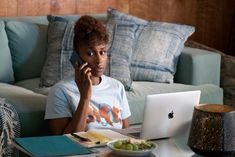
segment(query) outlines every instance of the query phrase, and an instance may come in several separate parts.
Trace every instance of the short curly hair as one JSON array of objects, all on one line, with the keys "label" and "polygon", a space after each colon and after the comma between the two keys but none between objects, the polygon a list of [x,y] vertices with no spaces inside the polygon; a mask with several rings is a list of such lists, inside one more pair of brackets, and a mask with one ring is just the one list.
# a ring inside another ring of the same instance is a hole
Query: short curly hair
[{"label": "short curly hair", "polygon": [[92,45],[103,44],[107,44],[108,42],[108,34],[105,27],[102,22],[98,20],[91,16],[85,15],[84,14],[76,23],[74,29],[74,34],[75,32],[73,43],[74,41],[74,50],[78,52],[78,50],[79,46],[84,45]]}]

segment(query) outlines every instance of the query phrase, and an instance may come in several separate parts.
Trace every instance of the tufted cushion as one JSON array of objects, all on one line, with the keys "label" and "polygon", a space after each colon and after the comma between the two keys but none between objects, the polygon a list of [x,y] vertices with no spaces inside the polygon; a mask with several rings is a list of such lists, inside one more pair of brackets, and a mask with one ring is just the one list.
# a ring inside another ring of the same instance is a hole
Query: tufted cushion
[{"label": "tufted cushion", "polygon": [[130,15],[123,13],[109,7],[108,12],[108,23],[117,24],[134,24],[138,27],[135,34],[135,42],[133,46],[133,52],[131,64],[131,75],[134,80],[140,80],[151,81],[172,83],[173,79],[176,69],[178,58],[184,46],[184,43],[187,39],[194,31],[194,27],[185,25],[173,24],[172,23],[156,22],[147,21]]},{"label": "tufted cushion", "polygon": [[0,82],[11,83],[15,82],[14,81],[14,77],[12,65],[12,62],[10,50],[8,44],[8,40],[7,35],[5,29],[5,25],[3,21],[0,21],[0,45],[1,49],[0,56]]}]

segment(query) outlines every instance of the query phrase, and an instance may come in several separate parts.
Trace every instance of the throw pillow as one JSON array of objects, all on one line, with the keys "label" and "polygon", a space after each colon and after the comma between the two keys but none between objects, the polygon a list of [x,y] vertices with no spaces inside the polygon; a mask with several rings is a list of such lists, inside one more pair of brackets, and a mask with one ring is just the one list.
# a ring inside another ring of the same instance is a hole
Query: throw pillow
[{"label": "throw pillow", "polygon": [[6,34],[4,21],[0,21],[0,45],[1,49],[0,58],[0,82],[11,83],[15,82],[14,81],[14,75],[12,65],[12,60],[9,46],[8,45],[8,41],[7,34]]},{"label": "throw pillow", "polygon": [[10,50],[11,50],[11,54],[13,63],[14,75],[16,83],[18,81],[19,81],[30,78],[39,77],[41,72],[42,67],[44,62],[46,49],[46,32],[47,28],[46,25],[42,25],[24,22],[16,21],[7,21],[6,24],[6,32],[8,37]]},{"label": "throw pillow", "polygon": [[133,46],[133,52],[131,64],[131,75],[134,80],[140,80],[161,82],[172,83],[176,68],[179,56],[184,46],[184,43],[187,39],[194,31],[194,27],[190,26],[161,22],[157,22],[147,21],[118,11],[110,7],[107,12],[108,16],[108,23],[117,24],[137,24],[137,29],[135,33],[135,42]]},{"label": "throw pillow", "polygon": [[106,70],[108,76],[112,77],[120,81],[124,86],[126,90],[131,90],[132,78],[131,80],[130,70],[130,66],[132,53],[132,49],[133,43],[135,36],[134,36],[136,28],[137,28],[136,25],[115,25],[109,24],[108,23],[107,28],[109,35],[109,41],[108,57],[109,55],[108,64]]},{"label": "throw pillow", "polygon": [[48,87],[53,85],[60,80],[72,74],[74,70],[68,59],[70,57],[71,53],[70,51],[62,51],[62,41],[66,30],[69,31],[74,24],[70,21],[65,18],[50,15],[47,17],[49,22],[48,27],[47,42],[47,53],[46,60],[43,67],[41,75],[40,84],[40,86]]}]

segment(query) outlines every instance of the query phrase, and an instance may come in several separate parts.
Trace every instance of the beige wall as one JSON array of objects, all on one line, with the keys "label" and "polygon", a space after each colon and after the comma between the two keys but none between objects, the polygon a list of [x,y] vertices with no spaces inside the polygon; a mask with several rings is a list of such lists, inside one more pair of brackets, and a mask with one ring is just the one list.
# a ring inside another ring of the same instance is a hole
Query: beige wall
[{"label": "beige wall", "polygon": [[220,50],[229,54],[235,55],[235,24],[233,24],[235,20],[235,0],[0,0],[0,16],[22,16],[56,14],[76,14],[105,13],[108,6],[111,6],[121,11],[146,19],[180,23],[192,25],[196,26],[196,31],[191,39]]}]

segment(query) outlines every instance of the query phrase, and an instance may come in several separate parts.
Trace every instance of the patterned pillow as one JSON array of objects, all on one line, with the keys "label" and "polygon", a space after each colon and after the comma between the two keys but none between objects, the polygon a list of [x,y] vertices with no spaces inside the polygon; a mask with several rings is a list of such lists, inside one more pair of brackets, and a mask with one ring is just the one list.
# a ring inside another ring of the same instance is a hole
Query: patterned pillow
[{"label": "patterned pillow", "polygon": [[137,28],[136,25],[117,25],[109,24],[108,23],[107,28],[109,35],[109,41],[108,57],[109,55],[108,64],[106,70],[106,74],[109,76],[121,81],[124,86],[126,90],[131,90],[132,78],[131,80],[130,70],[129,66],[130,67],[132,52],[133,43],[135,36],[134,36],[136,28]]},{"label": "patterned pillow", "polygon": [[153,22],[144,20],[118,11],[114,9],[109,8],[107,12],[108,16],[108,23],[117,24],[136,24],[137,28],[135,34],[135,41],[133,47],[133,52],[131,64],[131,77],[135,80],[141,80],[161,82],[172,83],[176,68],[179,56],[184,46],[184,43],[187,39],[194,31],[194,27],[185,25],[174,24],[161,22]]},{"label": "patterned pillow", "polygon": [[74,71],[72,66],[68,59],[70,56],[72,52],[67,50],[66,48],[64,52],[62,46],[62,41],[65,34],[69,32],[73,26],[73,22],[61,17],[58,17],[49,15],[48,18],[47,16],[49,22],[48,29],[48,41],[47,46],[48,44],[47,51],[47,56],[41,73],[40,86],[44,86],[46,87],[54,85],[56,82],[73,74]]}]

